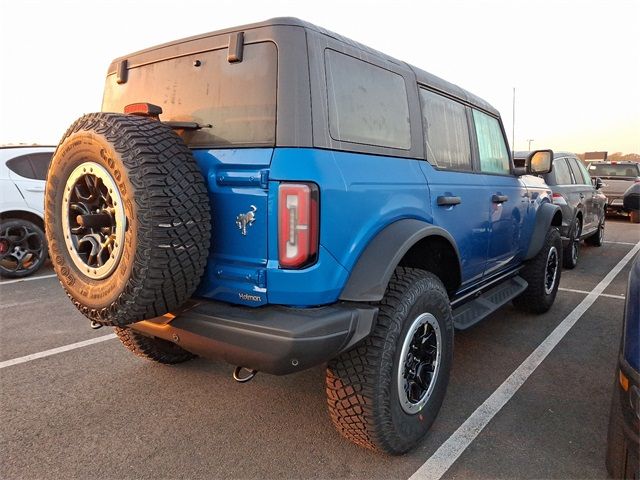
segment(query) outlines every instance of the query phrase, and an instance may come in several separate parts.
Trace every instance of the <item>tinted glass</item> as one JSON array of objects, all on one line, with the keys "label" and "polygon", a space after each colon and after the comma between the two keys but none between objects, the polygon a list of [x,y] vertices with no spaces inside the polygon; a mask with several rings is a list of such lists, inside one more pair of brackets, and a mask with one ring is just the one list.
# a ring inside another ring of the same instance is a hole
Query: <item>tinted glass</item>
[{"label": "tinted glass", "polygon": [[411,146],[410,126],[407,94],[403,77],[393,72],[332,50],[325,50],[325,61],[327,81],[330,134],[334,140],[409,150]]},{"label": "tinted glass", "polygon": [[574,176],[576,184],[585,184],[590,183],[590,179],[585,178],[582,172],[586,173],[586,169],[580,168],[579,163],[575,158],[569,158],[568,161]]},{"label": "tinted glass", "polygon": [[633,177],[640,176],[640,165],[628,164],[591,164],[589,167],[589,171],[592,175],[605,177],[612,176]]},{"label": "tinted glass", "polygon": [[477,137],[481,168],[483,172],[491,173],[510,174],[510,167],[508,151],[505,142],[500,125],[497,119],[477,110],[473,110],[474,123]]},{"label": "tinted glass", "polygon": [[558,185],[568,185],[572,184],[572,180],[568,165],[566,159],[560,158],[553,161],[553,170],[552,175],[554,176],[555,184]]},{"label": "tinted glass", "polygon": [[586,168],[582,162],[578,159],[573,158],[574,163],[575,162],[579,169],[582,175],[585,184],[590,185],[592,184],[591,178]]},{"label": "tinted glass", "polygon": [[16,157],[6,162],[7,167],[14,173],[22,177],[32,179],[36,178],[31,164],[29,160],[29,155],[21,155],[23,156]]},{"label": "tinted glass", "polygon": [[34,178],[41,180],[46,180],[47,172],[53,153],[36,153],[29,156],[30,161],[34,172]]},{"label": "tinted glass", "polygon": [[459,170],[471,170],[471,153],[468,128],[464,105],[424,89],[420,89],[420,96],[422,108],[422,116],[425,139],[425,148],[428,161],[440,168]]},{"label": "tinted glass", "polygon": [[277,47],[271,42],[244,45],[242,62],[231,63],[227,61],[228,48],[192,54],[128,69],[128,82],[118,85],[114,74],[107,77],[104,98],[109,100],[110,111],[123,111],[125,105],[143,101],[163,107],[162,120],[195,122],[213,127],[186,132],[183,137],[190,146],[215,146],[226,147],[231,145],[254,146],[271,146],[275,144],[277,74]]}]

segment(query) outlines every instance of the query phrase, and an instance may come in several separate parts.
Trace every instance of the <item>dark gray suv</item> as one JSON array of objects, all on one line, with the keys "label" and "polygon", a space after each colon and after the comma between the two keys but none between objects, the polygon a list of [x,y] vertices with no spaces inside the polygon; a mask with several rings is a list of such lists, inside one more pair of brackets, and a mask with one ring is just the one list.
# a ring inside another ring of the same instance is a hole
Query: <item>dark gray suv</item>
[{"label": "dark gray suv", "polygon": [[[563,266],[572,270],[577,264],[581,239],[590,244],[596,246],[601,246],[604,239],[606,197],[600,190],[602,183],[599,178],[592,179],[583,163],[574,153],[566,152],[555,152],[552,171],[543,176],[553,192],[553,202],[561,208],[563,218],[561,232],[564,247],[563,258]],[[529,152],[515,152],[514,157],[515,164],[523,163]]]}]

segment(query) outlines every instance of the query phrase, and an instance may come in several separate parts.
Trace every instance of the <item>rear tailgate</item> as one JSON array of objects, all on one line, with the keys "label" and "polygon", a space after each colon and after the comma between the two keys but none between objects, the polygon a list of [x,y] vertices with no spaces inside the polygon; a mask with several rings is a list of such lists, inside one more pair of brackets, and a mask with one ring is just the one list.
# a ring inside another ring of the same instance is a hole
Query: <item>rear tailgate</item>
[{"label": "rear tailgate", "polygon": [[103,111],[123,112],[125,105],[144,101],[162,107],[161,121],[190,122],[211,126],[196,130],[178,131],[192,150],[206,180],[212,208],[212,246],[206,271],[198,292],[200,296],[253,306],[267,304],[266,266],[267,262],[268,170],[275,143],[278,57],[276,45],[271,41],[248,41],[243,44],[241,60],[230,57],[230,40],[243,42],[242,35],[227,32],[223,35],[187,41],[131,55],[124,60],[116,61],[107,77],[103,105]]}]

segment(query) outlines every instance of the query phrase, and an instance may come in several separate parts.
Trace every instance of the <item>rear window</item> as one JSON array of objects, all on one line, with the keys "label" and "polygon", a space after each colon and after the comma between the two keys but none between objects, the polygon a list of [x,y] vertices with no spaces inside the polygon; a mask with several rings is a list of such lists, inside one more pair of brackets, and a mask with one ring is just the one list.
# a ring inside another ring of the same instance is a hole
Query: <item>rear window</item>
[{"label": "rear window", "polygon": [[623,177],[635,177],[640,176],[639,166],[632,164],[591,164],[589,167],[589,173],[593,176],[614,177],[618,176]]},{"label": "rear window", "polygon": [[12,172],[22,177],[37,180],[46,180],[47,172],[53,153],[51,152],[44,152],[40,153],[33,153],[19,156],[7,161],[6,165]]},{"label": "rear window", "polygon": [[228,48],[188,55],[129,69],[127,83],[117,84],[114,74],[107,78],[104,107],[112,111],[122,111],[128,103],[146,102],[162,106],[161,121],[184,121],[211,124],[212,128],[186,132],[184,138],[190,146],[226,147],[231,146],[271,146],[275,145],[277,73],[277,49],[273,41],[244,45],[242,62],[232,63],[227,62]]},{"label": "rear window", "polygon": [[400,75],[380,67],[332,50],[326,49],[325,54],[325,63],[327,82],[330,135],[334,140],[407,150],[411,148],[411,140],[408,101],[404,78]]}]

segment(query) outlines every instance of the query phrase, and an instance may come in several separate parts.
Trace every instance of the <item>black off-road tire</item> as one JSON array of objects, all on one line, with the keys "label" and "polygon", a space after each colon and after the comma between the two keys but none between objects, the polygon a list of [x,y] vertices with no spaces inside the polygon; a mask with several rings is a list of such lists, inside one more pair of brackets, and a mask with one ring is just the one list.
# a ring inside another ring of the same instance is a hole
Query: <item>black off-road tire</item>
[{"label": "black off-road tire", "polygon": [[[547,232],[543,246],[536,256],[527,262],[520,275],[528,282],[528,286],[526,290],[512,301],[514,305],[519,310],[540,314],[547,311],[551,308],[556,296],[560,281],[562,269],[562,242],[560,234],[555,227],[551,227]],[[549,289],[547,286],[547,268],[554,250],[556,254],[555,267],[555,275]]]},{"label": "black off-road tire", "polygon": [[116,328],[115,331],[119,339],[125,347],[136,355],[142,358],[164,364],[176,364],[185,362],[197,356],[183,349],[179,346],[171,342],[161,339],[146,336],[139,333],[128,328]]},{"label": "black off-road tire", "polygon": [[[205,267],[210,246],[210,209],[205,181],[191,153],[182,140],[166,125],[145,117],[108,113],[95,113],[83,116],[68,129],[55,152],[49,169],[45,195],[46,231],[50,254],[56,273],[72,302],[89,319],[103,325],[121,326],[162,315],[175,309],[190,297],[199,283]],[[72,258],[73,246],[65,241],[63,222],[75,217],[71,210],[63,211],[64,190],[73,191],[65,183],[88,162],[107,174],[107,180],[112,179],[120,198],[124,216],[121,255],[116,256],[114,271],[104,278],[96,279],[77,266],[79,256]]]},{"label": "black off-road tire", "polygon": [[[47,244],[44,232],[37,224],[25,219],[1,219],[0,224],[0,277],[7,278],[23,278],[31,275],[38,271],[44,263],[47,257]],[[18,258],[15,254],[19,255],[23,258]]]},{"label": "black off-road tire", "polygon": [[604,243],[605,229],[605,220],[604,215],[602,219],[599,223],[598,228],[594,234],[590,236],[585,239],[585,243],[591,246],[601,247]]},{"label": "black off-road tire", "polygon": [[573,269],[577,266],[580,249],[580,237],[582,230],[582,221],[578,216],[573,223],[569,237],[569,241],[563,250],[563,266],[567,269]]},{"label": "black off-road tire", "polygon": [[[337,430],[346,438],[359,445],[373,450],[395,455],[403,453],[414,447],[425,435],[436,417],[442,403],[447,387],[453,355],[453,325],[448,295],[441,281],[431,273],[416,269],[398,268],[392,277],[382,302],[374,331],[359,345],[329,362],[326,374],[326,392],[330,417]],[[442,353],[440,369],[435,379],[436,384],[425,405],[416,414],[407,414],[401,405],[397,386],[401,347],[414,319],[423,312],[429,312],[436,318],[442,334]]]}]

